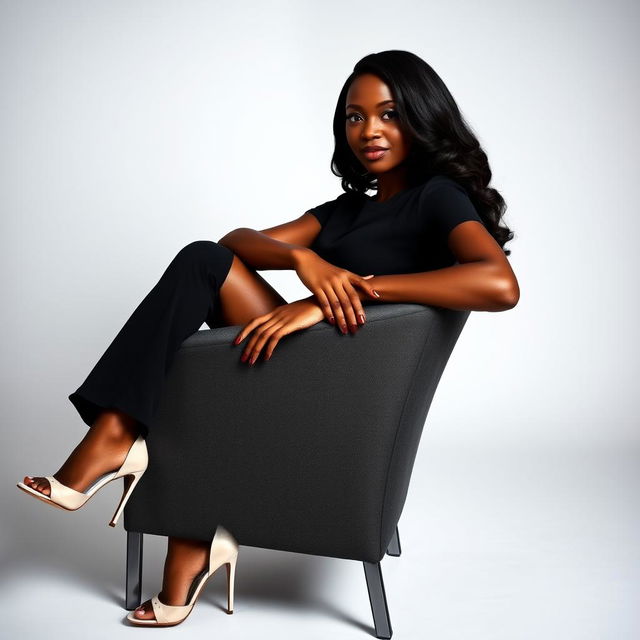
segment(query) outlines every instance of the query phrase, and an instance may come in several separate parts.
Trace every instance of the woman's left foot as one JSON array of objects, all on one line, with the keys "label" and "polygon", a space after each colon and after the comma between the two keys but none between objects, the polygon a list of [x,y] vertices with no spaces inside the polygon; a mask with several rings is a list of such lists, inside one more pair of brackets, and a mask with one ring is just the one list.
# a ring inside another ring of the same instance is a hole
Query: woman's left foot
[{"label": "woman's left foot", "polygon": [[[101,475],[121,467],[131,447],[138,436],[139,430],[136,420],[118,410],[104,410],[98,417],[58,471],[52,476],[65,486],[83,493]],[[51,487],[46,477],[36,477],[24,476],[23,484],[47,496],[51,496]]]},{"label": "woman's left foot", "polygon": [[[162,590],[159,594],[159,598],[162,603],[170,605],[185,605],[190,587],[195,577],[209,566],[209,552],[211,543],[206,541],[169,537],[164,569]],[[134,616],[139,619],[156,619],[150,599],[134,610]]]}]

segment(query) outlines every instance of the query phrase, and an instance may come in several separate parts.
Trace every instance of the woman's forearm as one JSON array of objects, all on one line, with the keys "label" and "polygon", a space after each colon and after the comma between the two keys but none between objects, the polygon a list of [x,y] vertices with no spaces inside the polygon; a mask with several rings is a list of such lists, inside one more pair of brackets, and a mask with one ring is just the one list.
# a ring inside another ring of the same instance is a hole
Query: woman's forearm
[{"label": "woman's forearm", "polygon": [[[506,274],[503,267],[487,261],[479,261],[461,264],[425,272],[407,274],[375,276],[368,281],[380,295],[379,300],[383,302],[410,302],[462,310],[489,311],[502,311],[512,308],[518,303],[519,289],[517,283]],[[372,299],[366,295],[359,293],[360,299]]]},{"label": "woman's forearm", "polygon": [[298,262],[299,257],[306,252],[311,251],[307,247],[278,241],[256,230],[249,228],[239,228],[230,232],[221,238],[218,243],[230,249],[247,265],[257,270],[275,270],[294,269]]}]

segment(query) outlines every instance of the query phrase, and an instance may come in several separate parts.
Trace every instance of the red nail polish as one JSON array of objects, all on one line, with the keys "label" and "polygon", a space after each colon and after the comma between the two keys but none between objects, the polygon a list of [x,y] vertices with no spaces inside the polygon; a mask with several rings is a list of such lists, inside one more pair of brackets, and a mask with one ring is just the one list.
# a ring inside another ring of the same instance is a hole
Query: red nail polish
[{"label": "red nail polish", "polygon": [[332,315],[329,319],[329,322],[333,325],[335,325],[335,320],[333,316]]},{"label": "red nail polish", "polygon": [[244,353],[243,353],[241,357],[241,361],[245,363],[248,357],[248,354]]},{"label": "red nail polish", "polygon": [[240,340],[240,336],[237,336],[234,340],[234,344],[239,344]]},{"label": "red nail polish", "polygon": [[360,321],[363,325],[365,322],[365,316],[363,314],[359,314],[358,316],[360,320]]}]

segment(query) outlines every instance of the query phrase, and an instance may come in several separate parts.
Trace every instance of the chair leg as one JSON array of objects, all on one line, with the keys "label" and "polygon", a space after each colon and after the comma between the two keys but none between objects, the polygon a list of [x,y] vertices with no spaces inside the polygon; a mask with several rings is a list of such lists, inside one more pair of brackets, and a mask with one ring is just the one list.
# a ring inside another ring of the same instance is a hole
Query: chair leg
[{"label": "chair leg", "polygon": [[387,549],[387,554],[391,556],[397,557],[401,555],[401,548],[399,539],[399,535],[398,526],[396,526],[395,532],[393,536]]},{"label": "chair leg", "polygon": [[386,598],[383,581],[380,562],[375,563],[363,561],[364,568],[368,591],[374,622],[376,638],[390,639],[392,636],[392,630]]},{"label": "chair leg", "polygon": [[141,604],[142,572],[143,546],[143,532],[127,531],[126,577],[125,594],[125,609],[132,610],[136,608]]}]

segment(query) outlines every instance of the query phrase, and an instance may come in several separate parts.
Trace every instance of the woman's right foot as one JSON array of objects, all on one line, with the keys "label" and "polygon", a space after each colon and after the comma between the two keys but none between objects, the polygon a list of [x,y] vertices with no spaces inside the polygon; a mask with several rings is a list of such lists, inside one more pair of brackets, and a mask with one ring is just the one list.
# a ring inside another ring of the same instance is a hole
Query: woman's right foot
[{"label": "woman's right foot", "polygon": [[[211,542],[173,537],[169,537],[163,575],[163,583],[162,590],[158,595],[161,602],[168,605],[185,605],[188,593],[195,577],[209,566],[209,554]],[[155,616],[150,598],[134,610],[134,617],[138,619],[145,619],[154,620]]]},{"label": "woman's right foot", "polygon": [[[124,413],[117,410],[110,410],[101,412],[83,439],[75,448],[59,470],[53,476],[61,483],[77,491],[83,492],[99,477],[108,472],[119,469],[133,443],[139,435],[139,426],[136,420]],[[45,477],[33,476],[24,476],[24,484],[48,496],[51,494],[49,482]]]}]

